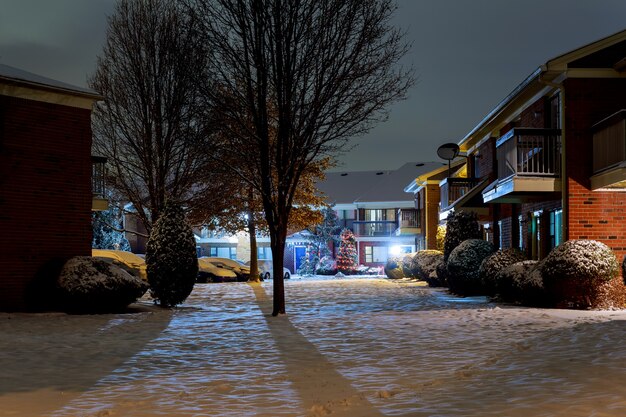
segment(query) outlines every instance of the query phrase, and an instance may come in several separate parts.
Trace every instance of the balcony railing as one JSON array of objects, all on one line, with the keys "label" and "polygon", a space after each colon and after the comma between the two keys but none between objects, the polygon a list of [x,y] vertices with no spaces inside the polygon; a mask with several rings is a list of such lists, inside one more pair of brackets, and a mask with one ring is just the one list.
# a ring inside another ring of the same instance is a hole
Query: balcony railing
[{"label": "balcony railing", "polygon": [[396,221],[353,221],[353,231],[356,236],[366,236],[375,237],[392,236],[395,231],[397,227]]},{"label": "balcony railing", "polygon": [[598,123],[593,126],[593,172],[597,173],[609,168],[626,160],[626,110],[621,110]]},{"label": "balcony railing", "polygon": [[413,209],[398,209],[397,216],[399,220],[399,228],[420,228],[420,221],[419,210]]},{"label": "balcony railing", "polygon": [[449,177],[440,182],[440,208],[442,211],[448,208],[457,200],[466,194],[479,183],[479,180],[475,178],[461,178]]},{"label": "balcony railing", "polygon": [[105,199],[105,168],[106,158],[97,156],[92,156],[92,193],[94,198],[98,198]]},{"label": "balcony railing", "polygon": [[498,179],[503,179],[514,175],[521,176],[536,176],[555,177],[560,175],[560,129],[514,128],[501,137],[497,142]]}]

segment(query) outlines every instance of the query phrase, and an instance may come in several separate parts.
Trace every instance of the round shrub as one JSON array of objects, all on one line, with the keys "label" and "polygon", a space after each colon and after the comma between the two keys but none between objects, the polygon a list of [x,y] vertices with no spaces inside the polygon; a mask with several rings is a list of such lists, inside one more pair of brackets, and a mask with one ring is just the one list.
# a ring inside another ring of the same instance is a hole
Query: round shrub
[{"label": "round shrub", "polygon": [[611,281],[618,279],[619,267],[615,256],[609,247],[600,242],[592,240],[570,240],[553,249],[541,263],[541,272],[546,289],[555,306],[561,308],[599,308],[608,304],[619,303],[619,300],[612,300],[606,299],[611,291],[607,291],[607,284],[612,285]]},{"label": "round shrub", "polygon": [[448,287],[448,276],[449,276],[446,263],[442,259],[441,263],[437,264],[435,272],[430,274],[428,282],[429,286],[436,287]]},{"label": "round shrub", "polygon": [[65,263],[58,278],[56,285],[61,301],[61,308],[70,311],[88,313],[118,312],[142,296],[148,290],[148,283],[130,274],[117,266],[97,258],[83,257],[73,257]]},{"label": "round shrub", "polygon": [[499,297],[502,301],[512,302],[530,306],[542,306],[546,305],[546,293],[544,288],[538,261],[533,260],[525,260],[505,267],[499,272],[497,280],[497,289]]},{"label": "round shrub", "polygon": [[526,260],[526,255],[520,250],[516,248],[508,248],[497,251],[488,257],[484,259],[479,268],[479,274],[481,278],[485,294],[491,296],[495,296],[498,291],[498,273],[504,268],[512,264]]},{"label": "round shrub", "polygon": [[489,256],[494,252],[494,246],[489,242],[478,239],[469,239],[458,245],[451,253],[447,263],[448,277],[448,285],[451,292],[461,295],[475,295],[484,294],[482,283],[479,273],[480,266],[483,260]]},{"label": "round shrub", "polygon": [[387,277],[391,279],[399,279],[404,278],[404,275],[402,267],[402,258],[396,257],[389,257],[385,265],[384,270]]},{"label": "round shrub", "polygon": [[437,277],[437,266],[443,263],[443,252],[436,250],[422,250],[415,254],[412,259],[412,272],[415,277],[424,281],[428,282],[429,286],[442,286]]},{"label": "round shrub", "polygon": [[469,212],[453,212],[448,217],[446,223],[446,231],[444,241],[444,261],[448,261],[449,257],[454,249],[465,240],[472,239],[481,239],[481,234],[478,222],[477,214]]},{"label": "round shrub", "polygon": [[198,272],[198,263],[194,236],[190,227],[186,222],[183,210],[179,204],[172,202],[167,202],[161,215],[154,225],[147,244],[146,253],[147,271],[151,294],[155,300],[163,307],[174,306],[183,302],[191,292],[195,283]]},{"label": "round shrub", "polygon": [[337,271],[336,263],[332,257],[328,256],[323,256],[320,260],[315,271],[316,274],[321,275],[336,275]]},{"label": "round shrub", "polygon": [[413,260],[416,253],[407,253],[401,257],[401,266],[403,273],[404,277],[409,278],[415,278],[417,277],[414,272],[413,269]]}]

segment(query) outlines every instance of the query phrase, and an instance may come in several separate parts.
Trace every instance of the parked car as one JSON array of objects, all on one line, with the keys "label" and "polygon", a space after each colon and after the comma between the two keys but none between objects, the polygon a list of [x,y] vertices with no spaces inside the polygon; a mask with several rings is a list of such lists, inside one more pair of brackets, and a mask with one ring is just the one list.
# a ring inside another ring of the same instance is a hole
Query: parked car
[{"label": "parked car", "polygon": [[218,266],[208,260],[208,258],[198,258],[198,264],[199,268],[197,282],[202,283],[212,282],[216,283],[221,282],[234,282],[238,280],[237,274],[231,269]]},{"label": "parked car", "polygon": [[235,273],[237,277],[237,281],[248,281],[250,277],[250,268],[242,262],[240,261],[227,258],[217,257],[202,257],[202,259],[220,268],[228,269]]},{"label": "parked car", "polygon": [[147,281],[147,272],[145,260],[132,252],[116,250],[92,249],[92,256],[114,264],[125,270],[131,274],[140,278],[143,280]]},{"label": "parked car", "polygon": [[[267,280],[273,278],[273,262],[270,260],[258,260],[258,266],[259,272],[261,279]],[[283,267],[283,275],[284,279],[290,279],[291,275],[291,271],[287,268]],[[245,263],[249,266],[249,261]]]}]

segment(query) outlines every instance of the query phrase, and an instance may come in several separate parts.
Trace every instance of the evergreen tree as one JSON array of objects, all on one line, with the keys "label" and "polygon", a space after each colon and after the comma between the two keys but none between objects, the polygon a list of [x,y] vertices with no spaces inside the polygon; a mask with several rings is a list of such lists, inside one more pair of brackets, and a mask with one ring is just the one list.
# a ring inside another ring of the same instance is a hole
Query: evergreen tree
[{"label": "evergreen tree", "polygon": [[297,274],[304,275],[314,275],[316,271],[317,266],[319,262],[320,258],[317,246],[310,240],[306,245],[306,252],[299,269]]},{"label": "evergreen tree", "polygon": [[334,256],[329,246],[334,247],[334,244],[339,242],[339,234],[341,230],[339,223],[339,219],[333,207],[329,206],[323,209],[323,222],[315,226],[315,242],[317,245],[319,258],[326,256]]},{"label": "evergreen tree", "polygon": [[337,267],[338,271],[347,274],[353,273],[356,269],[358,262],[356,248],[356,240],[352,231],[348,229],[344,229],[341,233],[339,250],[337,258]]},{"label": "evergreen tree", "polygon": [[107,211],[92,212],[92,225],[93,231],[92,248],[99,249],[119,250],[130,251],[130,245],[123,232],[122,211],[117,205],[111,205]]},{"label": "evergreen tree", "polygon": [[472,212],[454,212],[449,215],[447,219],[447,226],[444,241],[444,262],[447,262],[452,251],[460,244],[464,241],[470,239],[481,239],[481,232],[479,227],[477,214]]},{"label": "evergreen tree", "polygon": [[301,273],[306,274],[314,274],[319,265],[320,258],[328,257],[334,260],[334,255],[333,251],[335,244],[339,242],[339,234],[340,232],[339,219],[332,206],[327,206],[321,211],[323,216],[322,222],[316,225],[311,233],[307,238],[307,245],[306,254],[300,269]]},{"label": "evergreen tree", "polygon": [[186,221],[184,213],[180,205],[169,200],[165,205],[163,212],[152,228],[146,251],[146,259],[148,279],[152,296],[163,307],[174,306],[183,302],[191,292],[196,281],[198,270],[198,265],[195,240],[191,228]]}]

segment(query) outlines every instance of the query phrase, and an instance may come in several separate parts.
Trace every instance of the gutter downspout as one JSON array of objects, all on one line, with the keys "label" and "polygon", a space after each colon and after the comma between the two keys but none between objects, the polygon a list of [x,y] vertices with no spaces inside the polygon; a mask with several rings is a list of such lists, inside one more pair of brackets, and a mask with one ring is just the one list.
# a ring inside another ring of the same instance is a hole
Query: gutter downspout
[{"label": "gutter downspout", "polygon": [[559,120],[561,132],[561,201],[563,221],[562,226],[563,241],[567,241],[569,238],[569,209],[568,190],[569,190],[566,172],[566,142],[565,113],[565,90],[562,82],[560,83],[555,83],[542,79],[542,73],[548,69],[545,65],[541,67],[542,71],[539,77],[539,82],[550,87],[557,89],[559,92]]}]

